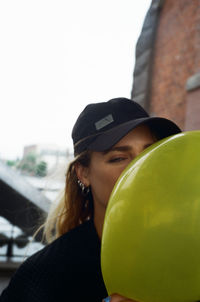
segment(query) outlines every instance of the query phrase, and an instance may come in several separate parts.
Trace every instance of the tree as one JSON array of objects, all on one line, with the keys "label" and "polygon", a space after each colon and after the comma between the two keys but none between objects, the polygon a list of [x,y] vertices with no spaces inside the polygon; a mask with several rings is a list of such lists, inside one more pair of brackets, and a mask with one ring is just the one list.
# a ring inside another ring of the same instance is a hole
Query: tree
[{"label": "tree", "polygon": [[10,167],[18,168],[18,166],[20,162],[19,158],[18,158],[14,160],[8,160],[6,161],[6,165]]},{"label": "tree", "polygon": [[16,165],[16,161],[14,160],[7,160],[6,164],[11,167],[12,167]]},{"label": "tree", "polygon": [[47,163],[45,161],[41,161],[37,164],[36,169],[36,175],[42,177],[46,176],[47,172]]},{"label": "tree", "polygon": [[29,153],[22,161],[20,165],[20,169],[25,172],[27,172],[34,175],[36,171],[36,169],[37,155],[34,153]]}]

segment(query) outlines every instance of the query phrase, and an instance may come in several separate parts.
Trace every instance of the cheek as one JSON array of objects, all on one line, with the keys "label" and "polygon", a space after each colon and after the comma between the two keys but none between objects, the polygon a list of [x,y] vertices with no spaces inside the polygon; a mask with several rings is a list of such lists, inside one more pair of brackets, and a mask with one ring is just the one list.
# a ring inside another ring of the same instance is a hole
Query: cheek
[{"label": "cheek", "polygon": [[104,205],[107,205],[110,195],[116,182],[120,175],[123,170],[124,169],[118,169],[113,171],[113,169],[109,168],[111,169],[106,169],[98,170],[98,173],[94,173],[93,175],[96,175],[91,178],[91,187],[93,195],[94,201],[97,202],[95,201],[99,202]]},{"label": "cheek", "polygon": [[94,194],[94,197],[98,197],[99,201],[100,199],[104,200],[104,203],[108,201],[110,194],[114,186],[115,182],[115,180],[113,176],[105,173],[101,175],[99,175],[95,178],[93,180],[91,184],[92,189]]}]

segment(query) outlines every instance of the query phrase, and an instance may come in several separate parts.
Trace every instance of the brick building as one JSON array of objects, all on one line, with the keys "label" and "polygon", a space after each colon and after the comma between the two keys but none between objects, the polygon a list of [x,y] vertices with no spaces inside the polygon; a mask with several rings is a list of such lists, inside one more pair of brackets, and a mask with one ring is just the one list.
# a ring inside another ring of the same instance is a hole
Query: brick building
[{"label": "brick building", "polygon": [[153,115],[159,115],[174,120],[183,130],[189,130],[200,129],[200,0],[153,0],[144,22],[142,31],[137,43],[136,52],[136,63],[134,73],[134,80],[132,92],[132,97],[147,109]]}]

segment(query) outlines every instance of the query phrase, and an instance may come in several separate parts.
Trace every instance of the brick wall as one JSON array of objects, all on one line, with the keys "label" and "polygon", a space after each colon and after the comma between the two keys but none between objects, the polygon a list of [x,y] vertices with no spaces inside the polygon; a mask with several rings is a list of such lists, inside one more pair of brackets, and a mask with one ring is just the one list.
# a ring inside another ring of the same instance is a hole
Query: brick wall
[{"label": "brick wall", "polygon": [[184,129],[186,116],[186,104],[187,96],[186,85],[187,79],[200,70],[200,39],[199,34],[200,24],[200,20],[199,16],[200,12],[200,0],[165,0],[163,7],[160,14],[158,27],[156,37],[153,60],[153,65],[151,81],[150,106],[150,112],[154,114],[169,118],[175,121],[180,127]]}]

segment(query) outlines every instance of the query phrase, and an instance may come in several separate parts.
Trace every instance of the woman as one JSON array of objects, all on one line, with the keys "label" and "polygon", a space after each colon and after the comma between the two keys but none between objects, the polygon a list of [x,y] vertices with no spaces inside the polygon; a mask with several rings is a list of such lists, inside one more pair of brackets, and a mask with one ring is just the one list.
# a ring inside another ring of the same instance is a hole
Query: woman
[{"label": "woman", "polygon": [[[164,118],[150,117],[141,106],[131,100],[123,98],[118,98],[105,102],[88,105],[79,116],[72,131],[75,158],[67,170],[65,196],[51,212],[45,226],[45,235],[50,244],[24,262],[12,279],[7,289],[3,292],[0,301],[33,302],[40,301],[44,302],[59,301],[89,301],[93,302],[100,301],[108,295],[102,277],[100,263],[100,244],[105,211],[113,187],[122,172],[132,159],[157,140],[180,132],[180,128],[172,122]],[[110,298],[106,298],[105,301],[131,301],[117,294],[113,294]]]}]

